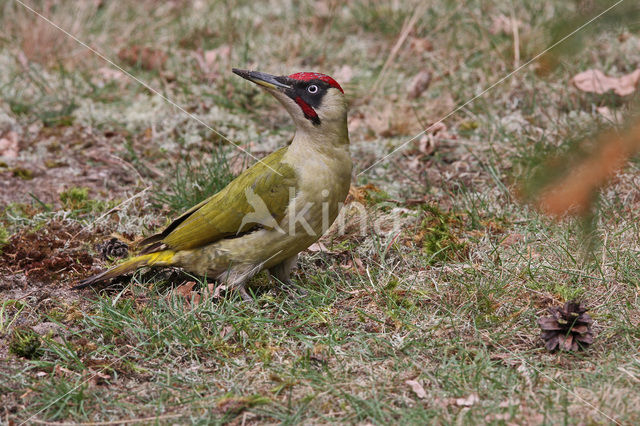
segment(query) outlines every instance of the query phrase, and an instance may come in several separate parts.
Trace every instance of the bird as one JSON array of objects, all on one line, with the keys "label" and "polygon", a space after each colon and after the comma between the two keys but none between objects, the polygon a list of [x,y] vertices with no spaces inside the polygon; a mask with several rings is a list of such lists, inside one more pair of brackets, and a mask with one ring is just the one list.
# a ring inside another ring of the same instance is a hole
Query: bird
[{"label": "bird", "polygon": [[220,191],[183,213],[160,232],[138,242],[138,254],[119,264],[78,282],[76,290],[109,283],[111,279],[133,272],[142,267],[178,267],[197,275],[216,279],[228,289],[236,289],[244,300],[253,301],[247,290],[247,280],[265,269],[280,288],[293,295],[304,295],[307,291],[291,281],[291,271],[297,262],[298,254],[317,241],[335,220],[350,188],[352,166],[347,120],[347,103],[343,88],[330,75],[314,72],[299,72],[289,75],[274,75],[261,72],[233,68],[232,72],[256,85],[277,99],[290,115],[295,125],[295,134],[290,143],[267,156],[243,172]]}]

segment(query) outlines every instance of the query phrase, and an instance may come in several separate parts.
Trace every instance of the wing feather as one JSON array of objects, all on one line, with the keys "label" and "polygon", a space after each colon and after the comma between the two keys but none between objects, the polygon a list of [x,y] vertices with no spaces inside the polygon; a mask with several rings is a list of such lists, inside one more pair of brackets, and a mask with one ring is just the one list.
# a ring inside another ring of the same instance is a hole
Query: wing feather
[{"label": "wing feather", "polygon": [[222,190],[189,210],[175,220],[162,232],[143,240],[140,245],[149,245],[147,250],[167,247],[177,251],[196,248],[209,244],[223,238],[250,231],[260,226],[265,227],[265,222],[257,223],[244,219],[257,211],[256,202],[262,201],[272,218],[279,223],[286,213],[290,194],[290,188],[296,188],[296,172],[290,165],[281,161],[287,148],[285,147],[271,154],[244,172]]}]

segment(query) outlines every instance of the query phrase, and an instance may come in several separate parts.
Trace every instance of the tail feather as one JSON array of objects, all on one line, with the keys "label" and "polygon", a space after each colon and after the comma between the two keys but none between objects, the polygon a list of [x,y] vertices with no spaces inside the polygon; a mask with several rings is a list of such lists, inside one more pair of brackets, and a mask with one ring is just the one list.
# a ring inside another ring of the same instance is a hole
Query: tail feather
[{"label": "tail feather", "polygon": [[72,287],[72,290],[78,290],[107,282],[112,279],[125,274],[132,272],[141,267],[146,266],[167,266],[172,264],[173,259],[175,252],[168,250],[137,256],[127,260],[120,264],[106,270],[100,273],[80,281],[76,286]]}]

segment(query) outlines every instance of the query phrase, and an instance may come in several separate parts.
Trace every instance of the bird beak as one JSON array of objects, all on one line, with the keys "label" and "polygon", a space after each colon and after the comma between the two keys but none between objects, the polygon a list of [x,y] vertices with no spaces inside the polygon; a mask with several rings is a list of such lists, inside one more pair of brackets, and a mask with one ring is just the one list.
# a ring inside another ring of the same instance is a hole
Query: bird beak
[{"label": "bird beak", "polygon": [[286,81],[286,77],[280,77],[269,74],[264,73],[255,71],[244,70],[233,68],[232,71],[236,74],[252,82],[269,89],[289,89],[292,87],[289,85],[282,82]]}]

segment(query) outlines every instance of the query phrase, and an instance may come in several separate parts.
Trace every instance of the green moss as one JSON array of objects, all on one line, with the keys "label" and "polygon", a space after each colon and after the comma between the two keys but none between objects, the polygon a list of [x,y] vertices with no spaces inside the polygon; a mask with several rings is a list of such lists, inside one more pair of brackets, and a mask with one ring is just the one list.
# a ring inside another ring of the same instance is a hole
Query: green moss
[{"label": "green moss", "polygon": [[5,227],[0,224],[0,253],[2,252],[2,248],[9,243],[9,234]]},{"label": "green moss", "polygon": [[471,120],[467,120],[469,121],[464,121],[459,124],[459,130],[462,132],[470,133],[477,129],[479,127],[479,123],[477,121]]},{"label": "green moss", "polygon": [[31,180],[35,177],[34,176],[32,171],[24,168],[19,167],[15,167],[12,171],[13,176],[19,178],[23,180]]},{"label": "green moss", "polygon": [[423,253],[427,256],[429,263],[434,263],[440,261],[444,261],[459,258],[467,251],[467,243],[461,240],[458,236],[461,232],[464,225],[461,215],[453,213],[446,213],[440,210],[437,206],[428,205],[423,207],[425,216],[421,224],[422,231],[421,232]]},{"label": "green moss", "polygon": [[264,405],[272,402],[269,398],[256,394],[248,396],[238,396],[231,393],[226,395],[217,401],[217,405],[220,410],[226,414],[238,414],[257,405]]},{"label": "green moss", "polygon": [[577,285],[563,284],[558,283],[553,286],[553,292],[557,295],[560,300],[577,300],[581,299],[584,295],[585,289]]},{"label": "green moss", "polygon": [[88,188],[84,187],[73,187],[65,191],[60,194],[60,200],[62,204],[65,209],[73,210],[77,210],[85,207],[88,201]]},{"label": "green moss", "polygon": [[29,359],[39,358],[41,354],[40,348],[41,344],[40,336],[32,330],[28,328],[16,328],[13,333],[9,345],[9,352],[21,357]]},{"label": "green moss", "polygon": [[29,113],[32,109],[29,105],[15,100],[9,100],[9,106],[11,111],[16,115],[24,115]]},{"label": "green moss", "polygon": [[10,217],[17,218],[30,219],[40,211],[33,206],[33,205],[25,203],[10,203],[4,208],[3,215],[5,219]]},{"label": "green moss", "polygon": [[108,202],[100,200],[93,200],[89,198],[89,189],[85,187],[71,187],[60,194],[60,200],[64,209],[76,212],[84,213],[91,212],[98,212],[106,210],[117,204],[115,201]]}]

